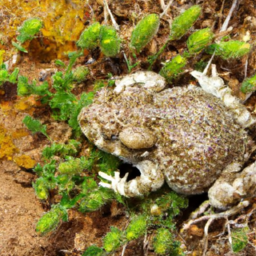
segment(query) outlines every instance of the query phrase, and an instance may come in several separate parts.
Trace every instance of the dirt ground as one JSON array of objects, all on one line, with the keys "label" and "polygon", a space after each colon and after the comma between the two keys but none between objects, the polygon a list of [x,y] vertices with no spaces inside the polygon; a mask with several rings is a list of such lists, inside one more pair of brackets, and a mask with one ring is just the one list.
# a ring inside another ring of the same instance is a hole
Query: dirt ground
[{"label": "dirt ground", "polygon": [[36,222],[44,212],[40,202],[36,199],[32,187],[24,187],[14,181],[12,175],[5,172],[1,169],[0,181],[1,185],[0,198],[0,226],[1,224],[0,233],[0,255],[4,256],[13,255],[44,255],[45,249],[48,243],[47,238],[40,238],[35,233],[35,226]]},{"label": "dirt ground", "polygon": [[[10,84],[0,92],[0,138],[2,142],[0,156],[0,180],[0,256],[80,256],[87,247],[93,244],[102,246],[102,238],[109,230],[110,226],[116,226],[121,229],[127,226],[128,220],[122,207],[113,203],[94,213],[82,214],[72,210],[69,213],[69,222],[63,223],[55,232],[44,237],[40,237],[35,231],[36,222],[44,213],[50,209],[51,200],[47,202],[40,202],[36,197],[31,183],[37,178],[32,169],[35,164],[41,162],[41,150],[50,143],[40,134],[31,135],[22,123],[24,116],[28,114],[40,119],[44,124],[48,124],[47,134],[56,142],[63,143],[70,139],[71,133],[70,127],[64,122],[56,122],[50,116],[50,110],[41,106],[33,96],[24,98],[17,97],[17,86]],[[219,236],[226,221],[217,221],[210,231],[208,250],[206,256],[222,255],[229,256],[251,256],[256,255],[256,217],[253,213],[248,221],[250,229],[248,246],[239,254],[232,253],[228,239],[227,231],[223,236]],[[256,4],[254,0],[241,0],[230,22],[230,26],[233,26],[235,39],[241,39],[249,30],[251,43],[255,44],[256,34]],[[26,76],[30,79],[39,79],[41,69],[56,68],[52,60],[59,54],[55,52],[49,59],[45,58],[46,52],[41,49],[34,54],[38,46],[38,41],[33,41],[30,46],[32,53],[27,55],[22,54],[19,62],[20,74]],[[197,29],[211,26],[217,31],[230,9],[232,1],[210,1],[192,1],[201,3],[204,11],[200,20],[196,24]],[[226,61],[218,60],[219,72],[232,89],[242,100],[244,96],[238,91],[244,76],[245,58],[240,61]],[[160,12],[159,5],[155,5],[154,1],[127,1],[113,1],[111,8],[115,9],[114,14],[123,25],[125,30],[130,10],[134,10],[132,2],[138,2],[143,12]],[[180,234],[179,238],[188,255],[198,256],[202,255],[202,249],[205,242],[203,238],[203,222],[202,225],[194,226],[188,233]],[[109,71],[115,75],[127,73],[124,62],[120,64],[116,59],[95,62],[92,66],[91,78],[90,82],[104,78]],[[143,239],[128,244],[124,256],[141,256],[146,254],[143,248]],[[167,36],[162,32],[142,54],[142,64],[146,56],[155,52]],[[189,213],[205,199],[205,194],[202,200],[201,196],[190,199],[190,207],[179,220],[179,227],[181,228]],[[184,41],[180,40],[169,47],[163,58],[169,59],[174,53],[184,51],[185,45]],[[253,46],[252,52],[248,58],[247,76],[255,75],[256,63],[255,46]],[[255,113],[256,95],[252,96],[246,103],[249,110]],[[250,206],[242,212],[240,216],[245,216],[256,208],[256,202],[253,198]],[[175,10],[182,7],[187,8],[191,1],[176,1]],[[87,83],[76,89],[76,95],[85,90],[90,90]],[[103,20],[102,8],[97,8],[95,13]],[[80,64],[87,62],[90,56],[86,56],[79,60]],[[155,255],[150,249],[146,255]],[[167,25],[162,25],[165,32]],[[256,160],[254,155],[250,161]],[[2,17],[0,8],[0,22]],[[114,255],[121,255],[120,251]],[[7,48],[11,48],[10,42]],[[99,53],[93,53],[98,57]],[[68,3],[73,1],[64,1]]]}]

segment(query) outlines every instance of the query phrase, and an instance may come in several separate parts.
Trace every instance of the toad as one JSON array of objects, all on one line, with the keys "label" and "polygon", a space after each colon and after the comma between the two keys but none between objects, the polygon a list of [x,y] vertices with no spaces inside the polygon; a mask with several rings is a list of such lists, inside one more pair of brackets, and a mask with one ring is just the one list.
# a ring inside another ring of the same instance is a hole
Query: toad
[{"label": "toad", "polygon": [[141,175],[127,182],[128,172],[122,179],[117,171],[113,178],[102,171],[98,174],[107,180],[100,184],[128,197],[140,196],[160,188],[166,180],[171,189],[179,193],[189,195],[199,194],[208,191],[210,202],[215,207],[224,209],[236,203],[245,196],[254,194],[256,190],[256,172],[255,168],[246,169],[241,172],[241,167],[249,159],[253,143],[245,128],[255,123],[255,119],[236,97],[232,96],[231,91],[217,74],[215,66],[213,66],[212,77],[208,77],[203,73],[196,71],[190,73],[198,80],[201,87],[190,85],[186,87],[177,87],[165,89],[166,85],[165,79],[156,73],[148,71],[140,71],[117,80],[115,88],[106,87],[98,91],[91,105],[83,108],[78,117],[81,128],[86,137],[100,149],[116,156],[139,169]]}]

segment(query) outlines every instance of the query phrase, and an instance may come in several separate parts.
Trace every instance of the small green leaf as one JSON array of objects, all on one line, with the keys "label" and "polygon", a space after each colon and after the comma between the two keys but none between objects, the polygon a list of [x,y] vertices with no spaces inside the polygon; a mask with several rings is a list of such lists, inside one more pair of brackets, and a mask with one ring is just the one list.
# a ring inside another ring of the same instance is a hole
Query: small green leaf
[{"label": "small green leaf", "polygon": [[102,256],[104,252],[103,249],[100,248],[94,245],[90,246],[89,246],[86,251],[81,255],[83,256]]},{"label": "small green leaf", "polygon": [[120,39],[116,31],[113,27],[107,26],[102,26],[100,30],[100,48],[104,55],[108,57],[113,57],[117,55],[119,53],[120,49]]},{"label": "small green leaf", "polygon": [[22,52],[28,53],[28,52],[25,48],[20,45],[22,44],[15,43],[17,42],[12,41],[12,45],[18,50]]},{"label": "small green leaf", "polygon": [[37,34],[42,27],[43,24],[41,20],[37,18],[30,18],[32,19],[25,20],[22,25],[18,30],[20,34],[16,39],[22,43],[26,42],[25,41],[33,39],[34,35]]},{"label": "small green leaf", "polygon": [[201,7],[198,5],[194,5],[181,14],[173,20],[171,29],[170,40],[175,40],[180,38],[184,35],[185,35],[195,22],[198,18],[201,12]]},{"label": "small green leaf", "polygon": [[46,133],[47,128],[46,125],[42,125],[39,120],[34,119],[30,116],[26,116],[23,120],[23,122],[26,126],[33,134],[37,132],[41,132],[43,134],[48,138],[47,131]]},{"label": "small green leaf", "polygon": [[53,97],[49,102],[50,107],[53,109],[53,116],[56,120],[60,120],[64,121],[68,119],[69,118],[71,114],[75,104],[77,100],[74,94],[68,92],[62,91],[58,91],[60,92],[55,93]]},{"label": "small green leaf", "polygon": [[41,96],[47,95],[52,93],[49,92],[49,86],[47,82],[46,81],[40,85],[36,85],[36,81],[34,80],[31,85],[30,83],[29,85],[28,78],[24,76],[20,76],[18,77],[17,92],[19,96],[25,96],[33,94]]},{"label": "small green leaf", "polygon": [[213,32],[208,28],[206,28],[197,31],[190,35],[187,41],[187,46],[190,54],[197,54],[203,50],[212,40],[214,36]]},{"label": "small green leaf", "polygon": [[159,16],[156,14],[150,14],[145,17],[137,24],[132,33],[130,46],[135,49],[138,53],[149,43],[156,34],[157,33],[159,28],[160,20]]},{"label": "small green leaf", "polygon": [[5,82],[9,80],[9,74],[7,70],[3,69],[1,70],[0,71],[0,85],[1,85]]},{"label": "small green leaf", "polygon": [[54,205],[51,210],[43,215],[38,222],[36,226],[36,232],[41,233],[39,234],[44,235],[55,230],[58,226],[61,221],[67,221],[68,217],[68,214],[66,209],[59,205]]},{"label": "small green leaf", "polygon": [[100,170],[101,171],[111,175],[115,174],[114,173],[117,169],[120,164],[120,159],[113,155],[105,152],[103,151],[98,151],[99,161],[98,165]]},{"label": "small green leaf", "polygon": [[78,158],[74,159],[72,159],[66,162],[61,163],[58,167],[58,170],[60,174],[75,175],[80,174],[83,170],[84,168],[82,160]]},{"label": "small green leaf", "polygon": [[79,147],[80,149],[81,143],[75,140],[69,140],[69,143],[67,144],[58,144],[54,143],[49,147],[44,148],[42,152],[43,157],[47,159],[49,159],[54,156],[57,155],[63,157],[67,155],[70,156],[75,156],[78,152]]},{"label": "small green leaf", "polygon": [[91,50],[95,49],[98,45],[99,38],[101,25],[100,24],[99,22],[96,22],[83,31],[78,41],[77,42],[78,47],[82,48],[83,49]]},{"label": "small green leaf", "polygon": [[93,100],[94,96],[94,93],[92,92],[88,92],[90,93],[82,93],[79,100],[78,100],[77,104],[74,104],[70,114],[70,118],[68,122],[68,123],[71,127],[73,129],[74,133],[77,137],[80,135],[81,135],[81,131],[77,118],[82,108],[87,106],[91,104]]},{"label": "small green leaf", "polygon": [[61,60],[57,59],[56,61],[55,59],[55,65],[62,67],[66,67],[65,63]]},{"label": "small green leaf", "polygon": [[90,193],[90,194],[83,198],[79,204],[80,205],[79,210],[82,212],[90,212],[95,211],[102,207],[106,202],[103,198],[102,195],[103,194],[99,191],[97,190]]},{"label": "small green leaf", "polygon": [[97,188],[98,186],[96,182],[93,178],[89,177],[84,177],[84,180],[81,186],[82,192],[83,194],[87,194],[90,191]]},{"label": "small green leaf", "polygon": [[17,83],[17,79],[19,72],[19,68],[15,68],[11,75],[10,74],[9,81],[11,83]]},{"label": "small green leaf", "polygon": [[182,55],[176,55],[171,61],[166,63],[160,71],[160,73],[159,74],[166,78],[167,81],[170,82],[176,77],[178,76],[178,74],[182,72],[184,68],[187,63],[187,59],[181,56]]},{"label": "small green leaf", "polygon": [[46,180],[42,177],[38,178],[35,182],[34,184],[33,182],[33,187],[35,191],[37,197],[41,200],[46,200],[48,198],[49,194],[49,186],[48,188]]},{"label": "small green leaf", "polygon": [[243,82],[241,88],[240,87],[241,92],[246,93],[254,92],[256,89],[256,75],[253,76],[249,78],[246,78]]},{"label": "small green leaf", "polygon": [[234,40],[230,40],[230,41],[213,44],[208,47],[206,51],[207,53],[212,54],[215,52],[215,55],[219,56],[224,59],[237,58],[239,58],[249,53],[251,49],[251,45],[248,43],[240,41]]}]

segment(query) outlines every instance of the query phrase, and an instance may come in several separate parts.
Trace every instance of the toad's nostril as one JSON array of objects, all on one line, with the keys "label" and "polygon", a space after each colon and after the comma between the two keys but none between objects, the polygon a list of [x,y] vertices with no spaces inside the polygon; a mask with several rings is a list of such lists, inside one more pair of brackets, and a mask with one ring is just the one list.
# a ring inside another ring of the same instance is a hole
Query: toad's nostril
[{"label": "toad's nostril", "polygon": [[136,177],[141,176],[141,174],[139,170],[140,169],[138,169],[132,165],[127,163],[122,163],[119,167],[118,169],[120,170],[120,177],[123,178],[127,172],[128,174],[129,172],[128,176],[127,181],[129,181],[136,178]]}]

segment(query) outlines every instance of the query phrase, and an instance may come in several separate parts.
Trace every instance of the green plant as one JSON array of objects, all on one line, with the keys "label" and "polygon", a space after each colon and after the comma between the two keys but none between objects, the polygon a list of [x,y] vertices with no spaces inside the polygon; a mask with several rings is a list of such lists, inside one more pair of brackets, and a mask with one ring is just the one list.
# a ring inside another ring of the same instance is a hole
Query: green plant
[{"label": "green plant", "polygon": [[103,54],[108,57],[113,57],[117,55],[119,53],[120,49],[120,39],[116,30],[112,27],[103,25],[102,27],[98,22],[91,24],[87,29],[83,31],[78,41],[77,42],[77,46],[83,49],[92,50],[99,46]]},{"label": "green plant", "polygon": [[18,43],[17,43],[13,41],[12,43],[14,47],[23,52],[27,52],[27,51],[23,46],[22,48],[22,44],[29,40],[32,40],[37,33],[39,32],[43,25],[43,22],[38,18],[32,18],[24,21],[22,25],[18,30],[19,32],[19,36],[18,34],[17,39]]},{"label": "green plant", "polygon": [[17,69],[16,67],[13,72],[10,75],[9,73],[5,66],[6,65],[2,65],[2,67],[0,67],[0,86],[2,85],[6,82],[13,83],[13,84],[17,83],[17,79],[19,71],[18,67]]},{"label": "green plant", "polygon": [[158,15],[156,14],[151,14],[146,16],[137,24],[132,33],[130,45],[131,48],[134,49],[139,53],[151,40],[157,32],[159,28],[160,23],[160,19]]},{"label": "green plant", "polygon": [[117,55],[119,53],[120,49],[120,39],[118,35],[116,30],[112,27],[108,26],[102,26],[100,30],[100,36],[99,34],[100,40],[100,48],[103,54],[108,57],[113,57]]},{"label": "green plant", "polygon": [[206,29],[202,29],[195,32],[190,35],[187,41],[187,46],[189,54],[189,56],[200,53],[203,50],[207,47],[212,40],[214,36],[213,32],[209,29],[211,28],[204,28]]},{"label": "green plant", "polygon": [[251,45],[248,43],[240,41],[235,40],[231,40],[226,42],[225,41],[213,44],[208,47],[207,52],[211,54],[215,53],[215,55],[217,55],[224,59],[236,58],[240,58],[244,55],[249,53],[251,49]]},{"label": "green plant", "polygon": [[50,138],[48,136],[46,131],[47,129],[46,125],[42,125],[39,120],[33,119],[32,117],[28,116],[26,116],[23,120],[23,122],[27,127],[33,134],[39,132],[43,134],[50,140]]},{"label": "green plant", "polygon": [[171,28],[170,39],[171,40],[175,40],[180,38],[188,32],[188,31],[191,27],[196,21],[200,15],[201,13],[201,7],[198,5],[194,5],[185,11],[173,20]]},{"label": "green plant", "polygon": [[77,42],[78,47],[82,48],[83,49],[91,50],[95,49],[98,45],[99,38],[100,34],[100,30],[101,26],[99,22],[95,22],[97,23],[94,23],[84,30],[80,36],[79,40]]},{"label": "green plant", "polygon": [[36,226],[36,231],[43,235],[48,233],[51,232],[56,229],[58,225],[60,220],[67,221],[68,219],[68,215],[66,209],[60,205],[56,205],[52,207],[50,211],[44,214],[38,222]]},{"label": "green plant", "polygon": [[187,63],[187,59],[181,56],[182,55],[176,55],[171,61],[166,63],[161,69],[159,74],[166,78],[166,80],[170,82],[171,81],[176,77],[182,72],[184,68]]},{"label": "green plant", "polygon": [[244,80],[240,89],[243,93],[247,93],[252,92],[256,90],[256,75],[253,76],[248,78]]},{"label": "green plant", "polygon": [[78,114],[83,107],[91,103],[94,95],[93,91],[86,94],[87,93],[82,93],[79,100],[72,92],[73,87],[74,89],[74,82],[80,80],[84,80],[89,71],[86,67],[79,67],[73,71],[72,68],[77,58],[81,56],[81,52],[74,52],[69,54],[70,62],[66,67],[63,62],[59,61],[56,63],[65,67],[66,68],[65,72],[57,72],[52,76],[53,82],[52,86],[53,92],[46,81],[39,86],[35,80],[30,84],[27,77],[21,76],[18,79],[18,86],[17,90],[19,96],[38,95],[42,103],[45,104],[49,104],[52,110],[52,115],[54,119],[64,121],[68,121],[70,125],[73,129],[75,135],[79,136],[81,133],[77,119]]}]

